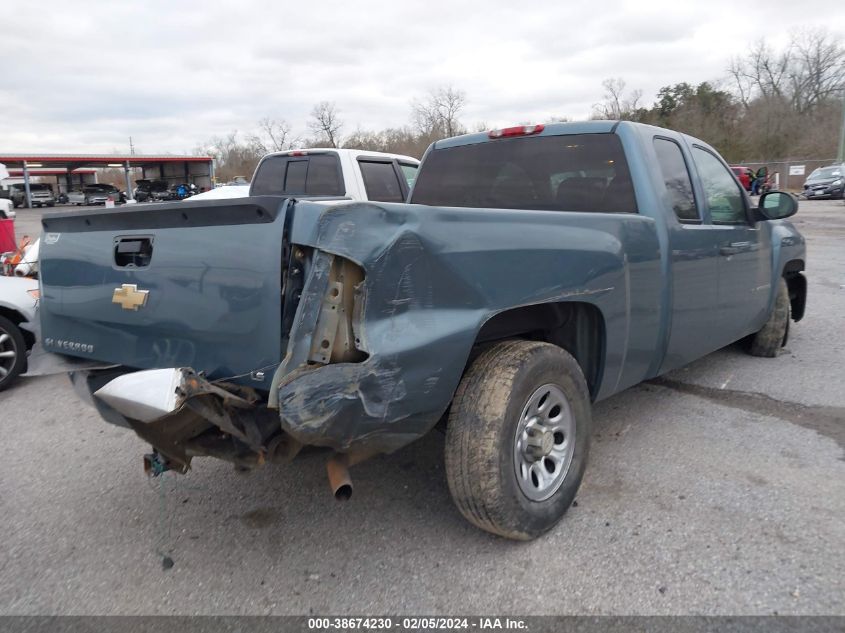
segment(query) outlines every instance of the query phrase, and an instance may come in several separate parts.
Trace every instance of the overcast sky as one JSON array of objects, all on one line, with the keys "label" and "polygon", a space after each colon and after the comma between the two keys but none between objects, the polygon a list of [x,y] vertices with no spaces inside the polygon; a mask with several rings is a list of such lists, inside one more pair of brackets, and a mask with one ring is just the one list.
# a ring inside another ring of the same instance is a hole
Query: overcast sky
[{"label": "overcast sky", "polygon": [[0,151],[127,151],[130,134],[138,152],[186,152],[208,138],[235,130],[248,133],[262,117],[284,118],[304,135],[310,110],[317,101],[336,101],[348,133],[358,126],[371,130],[408,123],[410,100],[448,83],[467,92],[467,106],[461,120],[470,126],[482,121],[492,126],[564,116],[583,120],[602,97],[602,80],[622,76],[630,89],[640,88],[648,105],[661,85],[723,79],[730,58],[764,35],[774,45],[783,45],[794,28],[824,26],[843,38],[845,3],[828,1],[748,2],[727,1],[549,2],[411,0],[340,2],[329,0],[302,2],[248,0],[195,2],[182,0],[87,1],[41,0],[18,3],[4,21],[2,75],[0,82]]}]

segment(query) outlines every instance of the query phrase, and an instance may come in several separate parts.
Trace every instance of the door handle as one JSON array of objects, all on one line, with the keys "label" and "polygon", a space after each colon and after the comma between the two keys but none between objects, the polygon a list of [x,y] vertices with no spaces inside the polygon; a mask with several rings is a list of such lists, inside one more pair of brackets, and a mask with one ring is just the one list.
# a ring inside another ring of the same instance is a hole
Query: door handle
[{"label": "door handle", "polygon": [[752,242],[746,241],[736,242],[730,243],[720,248],[719,253],[727,256],[737,254],[744,251],[749,250]]}]

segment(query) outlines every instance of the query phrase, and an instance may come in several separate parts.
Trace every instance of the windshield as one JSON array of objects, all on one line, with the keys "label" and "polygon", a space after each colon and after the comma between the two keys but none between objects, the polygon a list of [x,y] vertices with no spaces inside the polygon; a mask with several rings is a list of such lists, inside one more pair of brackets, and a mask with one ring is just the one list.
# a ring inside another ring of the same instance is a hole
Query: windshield
[{"label": "windshield", "polygon": [[834,178],[842,175],[842,166],[831,166],[829,167],[819,168],[813,171],[809,178],[813,180]]}]

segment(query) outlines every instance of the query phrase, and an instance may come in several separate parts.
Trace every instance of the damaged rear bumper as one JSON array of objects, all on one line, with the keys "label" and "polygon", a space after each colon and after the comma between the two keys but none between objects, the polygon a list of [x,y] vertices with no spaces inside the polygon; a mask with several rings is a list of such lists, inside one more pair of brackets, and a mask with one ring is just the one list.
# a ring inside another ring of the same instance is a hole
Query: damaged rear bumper
[{"label": "damaged rear bumper", "polygon": [[191,368],[174,368],[127,372],[125,368],[107,370],[81,371],[70,373],[72,384],[82,398],[94,406],[105,420],[113,424],[130,428],[164,457],[167,467],[183,472],[187,470],[193,457],[208,456],[220,458],[248,468],[260,465],[267,461],[290,461],[302,446],[281,430],[276,411],[268,410],[255,390],[230,383],[211,383]]}]

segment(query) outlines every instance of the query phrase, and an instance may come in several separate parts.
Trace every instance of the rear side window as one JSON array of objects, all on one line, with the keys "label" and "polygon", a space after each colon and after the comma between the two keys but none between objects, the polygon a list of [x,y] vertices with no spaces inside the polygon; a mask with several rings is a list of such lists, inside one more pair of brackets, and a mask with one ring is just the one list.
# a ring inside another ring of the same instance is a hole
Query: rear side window
[{"label": "rear side window", "polygon": [[368,200],[386,202],[404,202],[404,195],[398,175],[392,162],[385,162],[365,161],[361,160],[359,163],[367,194]]},{"label": "rear side window", "polygon": [[675,142],[667,139],[655,138],[654,145],[665,186],[674,211],[679,220],[700,220],[693,192],[691,179],[680,148]]},{"label": "rear side window", "polygon": [[405,178],[407,182],[409,188],[412,187],[416,179],[418,169],[418,165],[405,163],[400,163],[400,167]]},{"label": "rear side window", "polygon": [[628,166],[620,140],[615,134],[583,134],[558,136],[513,138],[436,150],[428,154],[424,169],[420,170],[413,196],[412,203],[441,206],[595,212],[638,212]]},{"label": "rear side window", "polygon": [[261,162],[258,170],[253,179],[252,185],[250,193],[253,195],[277,195],[283,193],[286,170],[289,161],[287,157],[277,156],[265,159]]},{"label": "rear side window", "polygon": [[345,192],[337,154],[316,154],[308,156],[272,156],[262,161],[252,183],[251,195],[288,195],[343,196]]}]

